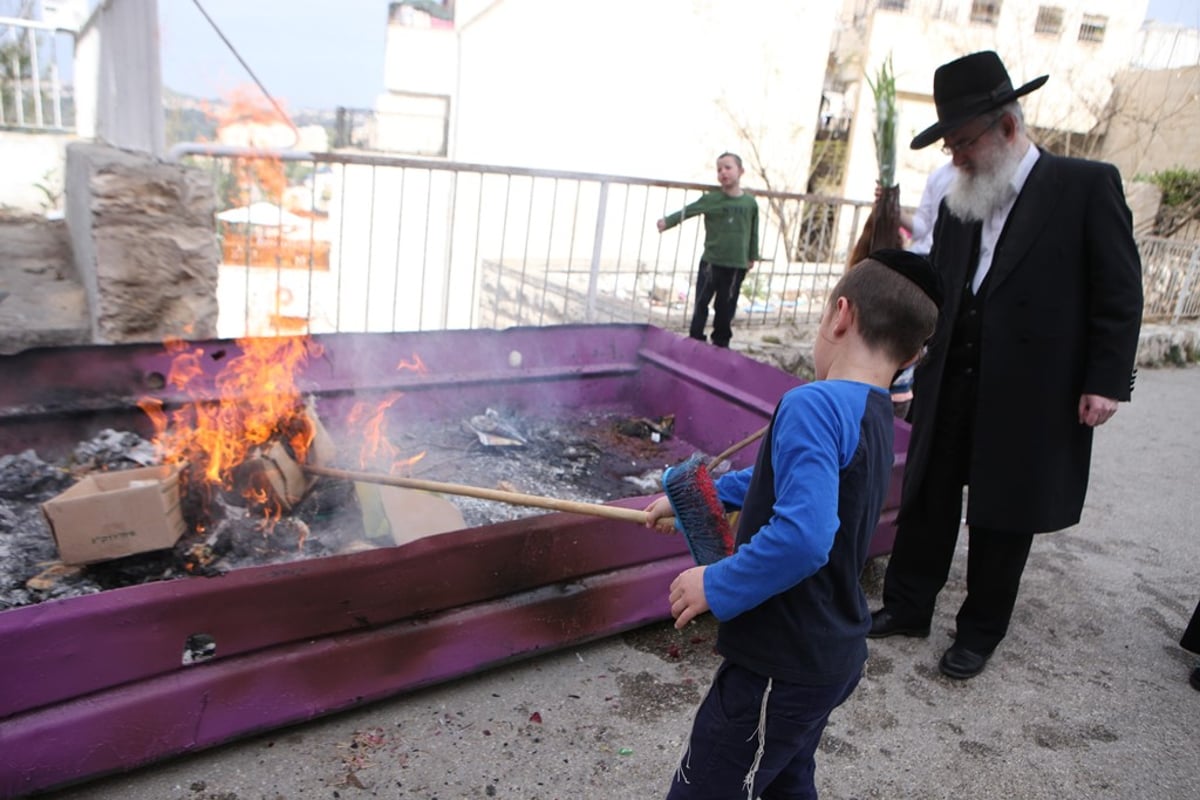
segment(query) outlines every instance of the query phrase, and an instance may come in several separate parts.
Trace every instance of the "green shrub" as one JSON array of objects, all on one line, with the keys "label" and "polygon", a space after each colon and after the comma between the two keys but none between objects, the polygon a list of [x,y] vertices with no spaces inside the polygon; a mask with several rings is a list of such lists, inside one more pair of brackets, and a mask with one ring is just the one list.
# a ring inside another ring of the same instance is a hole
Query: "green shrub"
[{"label": "green shrub", "polygon": [[1189,205],[1196,205],[1200,198],[1200,170],[1189,170],[1182,167],[1175,167],[1167,170],[1158,171],[1148,175],[1138,176],[1138,180],[1149,182],[1159,187],[1163,193],[1162,201],[1164,205],[1173,207]]}]

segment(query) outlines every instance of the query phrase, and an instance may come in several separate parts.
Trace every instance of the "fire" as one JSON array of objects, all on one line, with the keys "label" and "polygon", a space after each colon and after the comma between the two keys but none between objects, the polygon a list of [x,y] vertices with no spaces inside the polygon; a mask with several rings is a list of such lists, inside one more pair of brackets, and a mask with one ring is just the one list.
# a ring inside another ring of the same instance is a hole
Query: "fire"
[{"label": "fire", "polygon": [[[227,497],[242,497],[247,508],[259,511],[268,525],[276,523],[285,509],[299,500],[307,486],[296,486],[295,474],[301,474],[304,465],[328,460],[329,453],[316,452],[318,432],[329,445],[311,398],[306,401],[295,381],[310,358],[322,354],[322,348],[308,336],[294,337],[251,337],[238,339],[240,353],[230,358],[214,376],[206,367],[212,357],[180,338],[163,342],[171,358],[166,385],[189,401],[168,412],[160,399],[147,397],[137,402],[154,426],[154,443],[163,463],[182,464],[185,486],[199,486],[203,501],[219,490]],[[347,429],[361,434],[359,468],[394,472],[411,469],[426,453],[406,457],[388,438],[388,411],[402,395],[396,393],[380,402],[357,402],[347,417]],[[396,364],[397,371],[426,374],[426,365],[416,354]]]},{"label": "fire", "polygon": [[235,199],[237,204],[244,205],[263,197],[276,201],[282,197],[288,182],[282,160],[271,154],[274,148],[295,147],[297,134],[290,120],[280,118],[280,114],[270,107],[256,88],[244,85],[231,91],[217,116],[218,138],[223,144],[233,144],[252,148],[261,152],[261,157],[235,159],[233,163],[233,182],[239,195]]},{"label": "fire", "polygon": [[[363,441],[358,460],[360,469],[381,469],[391,474],[408,470],[425,456],[424,452],[408,457],[402,457],[400,449],[391,442],[388,437],[386,413],[402,395],[397,393],[374,405],[364,402],[355,403],[348,418],[352,428],[362,431]],[[401,360],[396,367],[396,371],[411,371],[420,374],[427,374],[427,369],[420,357],[414,354],[411,361]]]},{"label": "fire", "polygon": [[307,464],[317,431],[315,415],[303,398],[295,380],[309,358],[321,352],[320,346],[306,337],[240,338],[240,354],[230,359],[213,379],[213,391],[207,388],[203,351],[180,340],[167,341],[166,348],[174,356],[167,378],[168,385],[191,399],[168,414],[159,400],[145,397],[138,404],[149,416],[155,429],[154,443],[165,463],[182,463],[189,478],[230,493],[241,493],[251,507],[263,509],[264,514],[275,520],[283,510],[260,474],[240,483],[237,470],[253,457],[270,454],[272,447],[283,447],[296,464]]},{"label": "fire", "polygon": [[[213,375],[214,355],[179,338],[164,343],[171,360],[165,385],[187,401],[169,410],[158,398],[143,398],[138,403],[155,427],[153,441],[163,462],[181,465],[181,484],[186,493],[185,515],[198,533],[227,517],[230,505],[244,507],[266,538],[278,530],[296,530],[300,547],[304,547],[305,525],[289,517],[287,526],[276,527],[315,484],[317,477],[303,468],[307,465],[329,466],[333,460],[333,446],[317,415],[313,398],[304,398],[296,381],[309,360],[323,351],[310,337],[253,337],[236,340],[239,350]],[[425,453],[405,458],[387,436],[388,411],[402,395],[394,394],[381,402],[359,402],[346,417],[346,429],[361,437],[360,467],[389,473],[410,469]],[[398,371],[428,372],[420,357],[399,361]]]}]

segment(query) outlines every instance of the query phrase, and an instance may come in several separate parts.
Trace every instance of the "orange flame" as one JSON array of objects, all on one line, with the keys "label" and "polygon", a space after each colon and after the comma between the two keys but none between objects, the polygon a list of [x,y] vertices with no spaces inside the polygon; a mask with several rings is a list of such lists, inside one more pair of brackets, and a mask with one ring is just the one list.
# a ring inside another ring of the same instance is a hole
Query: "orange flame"
[{"label": "orange flame", "polygon": [[[165,384],[189,400],[169,411],[158,398],[144,397],[137,403],[150,419],[155,432],[153,441],[163,462],[183,465],[182,480],[200,503],[205,504],[218,492],[241,494],[249,511],[261,515],[261,530],[268,536],[286,511],[267,465],[278,465],[285,455],[298,465],[308,464],[319,424],[295,382],[309,358],[322,354],[320,346],[307,337],[253,337],[236,340],[241,351],[212,376],[211,356],[203,349],[177,338],[163,343],[172,357]],[[397,393],[380,402],[356,404],[346,419],[348,429],[361,433],[363,443],[359,457],[361,466],[390,472],[409,471],[426,453],[406,457],[387,437],[388,411],[402,395]],[[417,355],[396,364],[397,371],[428,372]],[[203,532],[210,518],[210,508],[204,507],[195,523],[196,532]]]},{"label": "orange flame", "polygon": [[[202,384],[204,351],[179,340],[166,341],[167,350],[174,355],[166,383],[192,400],[167,414],[160,400],[144,397],[138,404],[149,416],[155,431],[154,442],[165,462],[186,464],[192,477],[228,491],[241,487],[255,507],[265,507],[268,493],[263,486],[236,487],[232,471],[270,442],[282,441],[298,464],[306,462],[316,431],[294,379],[310,356],[321,354],[320,347],[305,337],[239,339],[241,354],[231,359],[214,378],[215,395]],[[269,517],[278,518],[280,508],[265,509]]]},{"label": "orange flame", "polygon": [[263,151],[263,157],[233,159],[233,179],[239,194],[237,202],[244,205],[262,197],[281,198],[288,183],[282,159],[266,155],[272,148],[280,146],[270,141],[272,131],[281,126],[291,127],[289,123],[285,123],[254,87],[240,86],[231,91],[217,117],[219,139],[236,138],[236,143]]},{"label": "orange flame", "polygon": [[[401,450],[388,439],[386,413],[402,395],[397,393],[373,405],[366,402],[357,402],[348,415],[350,426],[363,432],[363,442],[359,455],[359,465],[361,469],[383,469],[390,473],[407,471],[425,456],[424,452],[408,457],[401,457]],[[410,371],[425,375],[427,369],[420,357],[414,354],[411,361],[401,360],[396,367],[396,371]]]}]

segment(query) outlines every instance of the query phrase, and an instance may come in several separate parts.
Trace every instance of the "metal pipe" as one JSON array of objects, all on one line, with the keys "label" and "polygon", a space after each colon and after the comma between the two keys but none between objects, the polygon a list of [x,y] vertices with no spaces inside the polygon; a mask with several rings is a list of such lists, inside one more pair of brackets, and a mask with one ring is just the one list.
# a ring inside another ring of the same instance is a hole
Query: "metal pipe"
[{"label": "metal pipe", "polygon": [[33,100],[35,124],[39,127],[44,126],[40,79],[40,68],[38,56],[38,44],[36,32],[30,27],[27,31],[28,35],[31,78],[31,86],[33,94]]},{"label": "metal pipe", "polygon": [[585,320],[590,323],[595,321],[596,313],[596,297],[599,278],[600,261],[605,227],[609,185],[608,181],[600,182],[600,192],[599,196],[591,259],[586,313]]}]

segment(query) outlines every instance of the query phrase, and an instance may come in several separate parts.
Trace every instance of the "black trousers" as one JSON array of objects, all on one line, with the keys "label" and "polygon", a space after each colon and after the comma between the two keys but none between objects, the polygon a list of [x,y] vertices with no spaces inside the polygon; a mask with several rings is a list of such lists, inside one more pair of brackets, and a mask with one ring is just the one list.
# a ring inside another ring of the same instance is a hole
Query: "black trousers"
[{"label": "black trousers", "polygon": [[1185,649],[1191,652],[1200,654],[1200,602],[1198,602],[1182,637],[1179,644]]},{"label": "black trousers", "polygon": [[[947,579],[955,551],[962,516],[964,487],[968,481],[972,442],[972,417],[976,388],[975,376],[960,371],[946,376],[941,387],[940,410],[935,426],[927,471],[916,499],[902,509],[894,545],[885,576],[883,594],[884,606],[901,621],[916,626],[930,623],[937,598]],[[975,526],[969,529],[967,575],[967,595],[957,614],[956,643],[975,651],[990,654],[1006,635],[1033,537],[1033,532],[992,530]]]},{"label": "black trousers", "polygon": [[732,336],[731,324],[735,313],[741,285],[747,270],[710,264],[706,261],[700,261],[698,270],[694,309],[689,332],[690,338],[706,341],[705,330],[710,302],[713,306],[714,314],[712,337],[712,344],[721,347],[728,347]]}]

